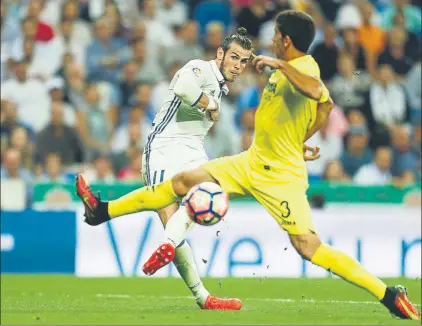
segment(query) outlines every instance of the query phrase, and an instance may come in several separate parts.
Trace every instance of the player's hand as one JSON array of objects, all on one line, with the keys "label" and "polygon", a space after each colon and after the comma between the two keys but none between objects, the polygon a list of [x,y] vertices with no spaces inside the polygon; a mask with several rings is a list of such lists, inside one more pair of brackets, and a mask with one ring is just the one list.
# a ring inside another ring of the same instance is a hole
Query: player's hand
[{"label": "player's hand", "polygon": [[258,56],[254,56],[253,61],[252,59],[252,64],[256,69],[259,73],[263,72],[264,67],[267,66],[274,69],[278,69],[280,65],[280,61],[278,59],[267,56],[260,55]]},{"label": "player's hand", "polygon": [[[307,161],[313,161],[319,159],[321,155],[318,153],[320,152],[320,148],[318,147],[312,147],[305,144],[303,146],[303,152],[304,160]],[[308,153],[309,152],[312,154],[308,155]]]},{"label": "player's hand", "polygon": [[210,121],[214,121],[214,122],[219,120],[219,110],[215,111],[206,111],[206,118]]}]

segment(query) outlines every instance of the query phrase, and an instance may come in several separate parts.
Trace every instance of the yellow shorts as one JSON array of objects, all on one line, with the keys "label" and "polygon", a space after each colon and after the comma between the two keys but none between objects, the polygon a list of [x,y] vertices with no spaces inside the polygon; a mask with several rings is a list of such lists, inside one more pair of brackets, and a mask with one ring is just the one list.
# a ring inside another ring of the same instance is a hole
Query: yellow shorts
[{"label": "yellow shorts", "polygon": [[237,155],[219,158],[210,161],[202,165],[205,170],[220,183],[221,188],[232,198],[243,197],[254,197],[274,217],[284,230],[293,235],[299,235],[312,233],[316,233],[316,229],[314,225],[309,204],[306,195],[306,187],[299,185],[288,183],[287,184],[280,181],[280,176],[277,172],[266,169],[263,165],[251,164],[248,151]]}]

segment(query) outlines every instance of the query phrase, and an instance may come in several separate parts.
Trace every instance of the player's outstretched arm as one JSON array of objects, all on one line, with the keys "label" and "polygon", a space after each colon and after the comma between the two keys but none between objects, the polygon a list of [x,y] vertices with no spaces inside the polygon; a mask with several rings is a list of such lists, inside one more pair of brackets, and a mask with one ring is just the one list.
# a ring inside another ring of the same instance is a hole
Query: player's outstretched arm
[{"label": "player's outstretched arm", "polygon": [[218,116],[219,106],[217,101],[212,97],[205,94],[200,87],[201,83],[200,79],[194,75],[190,73],[182,73],[174,85],[174,93],[184,102],[203,111],[205,111],[208,118],[209,119],[214,121],[218,120]]},{"label": "player's outstretched arm", "polygon": [[324,93],[326,90],[325,86],[319,78],[305,74],[301,72],[288,63],[286,61],[266,56],[259,55],[253,58],[252,64],[257,68],[258,72],[262,71],[264,66],[270,67],[274,69],[279,69],[286,77],[295,88],[300,92],[306,96],[317,101],[324,102]]},{"label": "player's outstretched arm", "polygon": [[315,121],[311,127],[308,131],[305,137],[305,142],[315,134],[321,127],[328,118],[331,111],[333,107],[334,103],[330,96],[326,102],[318,104],[317,109],[316,117]]}]

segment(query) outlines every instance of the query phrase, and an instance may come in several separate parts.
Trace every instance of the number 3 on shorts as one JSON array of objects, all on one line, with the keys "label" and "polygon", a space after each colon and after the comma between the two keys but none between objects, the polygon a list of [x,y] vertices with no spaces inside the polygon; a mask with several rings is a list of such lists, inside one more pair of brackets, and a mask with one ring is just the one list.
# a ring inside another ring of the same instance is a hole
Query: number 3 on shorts
[{"label": "number 3 on shorts", "polygon": [[281,204],[281,215],[283,218],[287,218],[289,217],[291,212],[289,206],[288,202],[286,201],[282,201]]}]

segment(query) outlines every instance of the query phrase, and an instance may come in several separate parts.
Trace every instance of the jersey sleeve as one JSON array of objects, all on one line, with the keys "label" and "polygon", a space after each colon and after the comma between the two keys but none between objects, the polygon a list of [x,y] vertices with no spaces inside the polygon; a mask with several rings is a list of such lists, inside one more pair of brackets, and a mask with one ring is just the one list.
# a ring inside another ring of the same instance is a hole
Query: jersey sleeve
[{"label": "jersey sleeve", "polygon": [[320,100],[317,102],[322,104],[327,102],[330,96],[329,90],[327,88],[324,83],[320,82],[322,83],[322,92]]},{"label": "jersey sleeve", "polygon": [[[320,70],[318,65],[314,62],[309,62],[305,64],[293,64],[293,67],[297,69],[300,72],[309,76],[316,77],[314,78],[320,79]],[[322,95],[318,103],[323,103],[327,102],[330,96],[329,92],[326,86],[321,81],[322,85]],[[291,87],[292,88],[294,93],[298,92],[292,84]]]},{"label": "jersey sleeve", "polygon": [[202,89],[206,82],[205,71],[199,63],[192,62],[183,67],[179,74],[179,77],[174,86],[174,90],[176,95],[180,97],[182,101],[192,106],[195,106],[203,95]]}]

